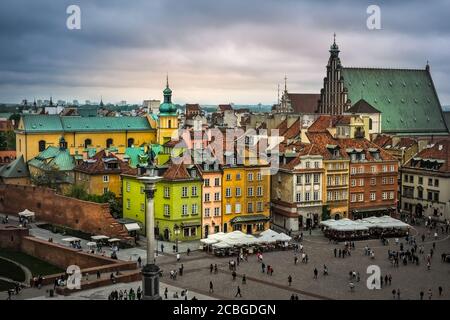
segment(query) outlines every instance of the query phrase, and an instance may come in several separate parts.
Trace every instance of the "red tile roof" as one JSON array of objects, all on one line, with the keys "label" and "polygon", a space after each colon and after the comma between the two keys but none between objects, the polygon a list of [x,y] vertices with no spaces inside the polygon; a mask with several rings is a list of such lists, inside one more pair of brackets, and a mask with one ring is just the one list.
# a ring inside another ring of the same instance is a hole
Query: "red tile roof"
[{"label": "red tile roof", "polygon": [[[105,150],[100,150],[102,151],[97,152],[94,156],[89,159],[85,160],[74,168],[74,171],[82,172],[88,174],[94,175],[99,174],[133,174],[137,172],[137,171],[133,169],[125,162],[112,153],[107,154]],[[118,163],[117,168],[108,168],[108,162]]]},{"label": "red tile roof", "polygon": [[344,121],[345,118],[351,116],[333,115],[320,115],[316,120],[308,129],[308,132],[317,133],[323,132],[327,132],[327,129],[330,128],[335,127],[338,122],[340,121]]},{"label": "red tile roof", "polygon": [[225,111],[233,110],[232,106],[229,104],[222,104],[218,105],[218,110],[222,112]]},{"label": "red tile roof", "polygon": [[374,143],[380,147],[384,148],[385,147],[388,145],[392,145],[392,137],[391,137],[387,135],[379,135],[373,140],[373,144]]},{"label": "red tile roof", "polygon": [[288,93],[289,98],[291,101],[291,106],[293,109],[295,113],[316,113],[318,105],[318,101],[320,98],[320,94],[315,94],[295,93]]},{"label": "red tile roof", "polygon": [[181,163],[180,164],[176,164],[171,162],[167,170],[164,172],[163,177],[166,180],[173,180],[171,181],[178,180],[193,180],[196,179],[192,177],[189,173],[187,169],[185,164]]},{"label": "red tile roof", "polygon": [[293,139],[299,136],[301,131],[300,120],[301,119],[297,119],[283,134],[280,135],[284,136],[287,139]]},{"label": "red tile roof", "polygon": [[[404,167],[435,171],[442,172],[450,173],[450,140],[444,139],[436,142],[420,152],[405,164]],[[442,161],[444,163],[439,164],[439,169],[428,168],[424,165],[429,164],[438,164],[436,160]]]}]

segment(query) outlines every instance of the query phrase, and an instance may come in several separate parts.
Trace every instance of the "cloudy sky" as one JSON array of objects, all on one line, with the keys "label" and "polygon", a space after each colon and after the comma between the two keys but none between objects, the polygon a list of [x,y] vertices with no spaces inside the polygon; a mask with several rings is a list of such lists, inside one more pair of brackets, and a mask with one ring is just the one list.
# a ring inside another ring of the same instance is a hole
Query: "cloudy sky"
[{"label": "cloudy sky", "polygon": [[[123,100],[138,104],[144,99],[161,99],[167,71],[174,94],[173,100],[178,103],[275,103],[277,96],[277,84],[282,83],[285,73],[288,78],[288,89],[292,92],[320,92],[333,35],[336,31],[343,66],[423,68],[429,59],[434,80],[442,104],[450,104],[450,18],[450,1],[397,0],[393,1],[364,1],[225,0],[25,0],[1,0],[0,5],[0,102],[18,102],[24,98],[48,99],[51,94],[54,100],[88,99],[98,101],[102,95],[104,101],[113,103]],[[369,30],[366,25],[366,9],[372,3],[381,7],[381,30]],[[66,28],[67,6],[77,4],[81,10],[81,30],[70,30]]]}]

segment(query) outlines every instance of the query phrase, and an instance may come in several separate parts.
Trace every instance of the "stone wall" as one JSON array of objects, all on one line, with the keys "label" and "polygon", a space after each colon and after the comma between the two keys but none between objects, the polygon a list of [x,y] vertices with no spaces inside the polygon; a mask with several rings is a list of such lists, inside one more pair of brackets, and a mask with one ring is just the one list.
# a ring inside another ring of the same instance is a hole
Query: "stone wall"
[{"label": "stone wall", "polygon": [[22,241],[23,237],[30,235],[28,229],[10,225],[0,225],[0,248],[5,249],[16,251],[20,251]]},{"label": "stone wall", "polygon": [[102,204],[84,201],[68,197],[58,194],[52,189],[33,186],[11,185],[0,185],[0,212],[10,214],[16,214],[24,209],[28,209],[35,212],[37,220],[44,221],[53,224],[70,227],[69,228],[97,235],[102,234],[123,239],[131,240],[121,224],[117,223],[110,213],[108,204]]}]

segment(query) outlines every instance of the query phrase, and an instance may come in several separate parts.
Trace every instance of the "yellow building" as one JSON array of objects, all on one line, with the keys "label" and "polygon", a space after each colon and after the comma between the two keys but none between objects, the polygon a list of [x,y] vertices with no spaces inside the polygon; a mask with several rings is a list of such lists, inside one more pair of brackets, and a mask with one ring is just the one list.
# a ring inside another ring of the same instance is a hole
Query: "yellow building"
[{"label": "yellow building", "polygon": [[270,176],[268,173],[269,165],[255,165],[243,164],[241,165],[227,165],[223,166],[222,188],[223,210],[222,222],[223,224],[223,233],[239,230],[248,234],[256,234],[269,228],[270,210]]},{"label": "yellow building", "polygon": [[134,170],[125,162],[113,154],[103,150],[94,155],[92,158],[85,160],[74,168],[75,180],[75,184],[82,185],[89,194],[102,195],[108,192],[113,192],[118,197],[122,197],[122,185],[121,174],[133,174],[137,170]]},{"label": "yellow building", "polygon": [[78,154],[81,155],[87,148],[91,148],[99,150],[107,148],[116,147],[119,151],[131,146],[156,141],[156,129],[149,123],[153,120],[147,117],[63,117],[56,115],[23,115],[20,120],[16,134],[16,147],[17,157],[24,156],[24,160],[28,161],[49,147],[57,147],[60,139],[63,136],[72,155]]}]

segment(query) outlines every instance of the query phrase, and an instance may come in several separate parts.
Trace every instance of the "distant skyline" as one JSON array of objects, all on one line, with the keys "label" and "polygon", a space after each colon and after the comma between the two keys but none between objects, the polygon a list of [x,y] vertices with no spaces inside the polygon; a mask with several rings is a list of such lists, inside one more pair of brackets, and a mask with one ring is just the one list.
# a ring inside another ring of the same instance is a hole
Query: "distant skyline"
[{"label": "distant skyline", "polygon": [[[131,104],[150,99],[161,99],[167,72],[173,93],[173,102],[181,104],[187,103],[216,104],[233,102],[237,104],[274,104],[277,99],[277,85],[283,86],[283,78],[287,74],[289,92],[319,93],[322,87],[329,47],[336,31],[342,64],[347,66],[422,69],[429,61],[434,82],[442,105],[450,105],[450,66],[448,54],[450,50],[450,2],[443,0],[428,2],[416,0],[380,1],[349,1],[239,0],[217,1],[200,0],[180,1],[175,0],[135,1],[107,0],[53,1],[2,0],[0,4],[0,102],[18,103],[23,99],[41,99],[91,101],[117,102],[124,100]],[[81,30],[67,30],[66,25],[66,7],[76,3],[81,9]],[[381,7],[381,30],[368,30],[366,26],[367,8],[371,3]]]}]

